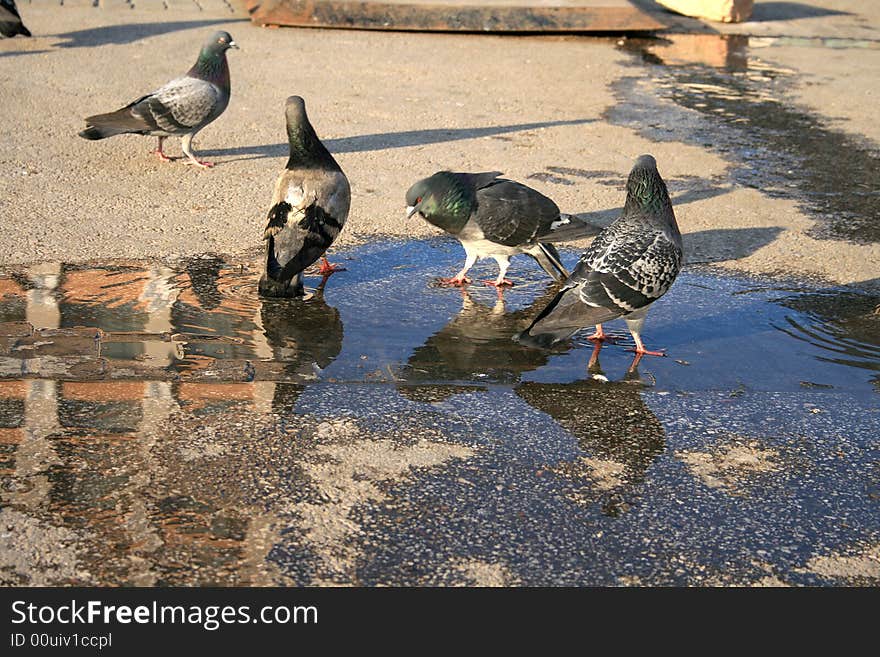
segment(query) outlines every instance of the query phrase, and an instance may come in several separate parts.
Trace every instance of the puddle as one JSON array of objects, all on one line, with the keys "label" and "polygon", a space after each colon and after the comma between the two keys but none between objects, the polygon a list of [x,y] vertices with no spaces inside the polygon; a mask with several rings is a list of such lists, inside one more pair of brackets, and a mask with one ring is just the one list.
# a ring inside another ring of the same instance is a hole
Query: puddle
[{"label": "puddle", "polygon": [[[499,300],[494,289],[474,285],[465,292],[434,286],[435,278],[457,270],[464,253],[455,241],[378,242],[333,256],[348,267],[303,301],[259,300],[254,293],[260,272],[253,263],[229,263],[210,257],[176,263],[46,264],[6,271],[0,279],[0,494],[0,580],[5,584],[439,584],[497,582],[532,584],[749,584],[772,575],[793,584],[865,583],[857,578],[809,568],[830,555],[856,559],[880,542],[876,437],[880,431],[880,298],[855,291],[739,278],[692,266],[650,313],[644,335],[649,346],[667,348],[669,358],[645,358],[634,368],[622,324],[619,343],[606,346],[588,371],[592,345],[581,337],[550,352],[527,350],[509,340],[554,293],[544,274],[527,258],[515,259],[509,273],[517,284]],[[473,278],[493,278],[493,263],[479,263]],[[572,266],[579,253],[565,250],[562,257]]]},{"label": "puddle", "polygon": [[[435,279],[458,266],[458,246],[440,240],[405,244],[385,243],[360,248],[347,255],[359,265],[302,300],[260,300],[253,291],[259,272],[256,263],[227,263],[212,257],[189,260],[175,266],[128,263],[41,266],[8,272],[0,281],[3,346],[0,375],[5,378],[35,377],[76,381],[147,380],[233,382],[376,382],[400,385],[510,385],[522,381],[565,383],[585,378],[592,344],[579,336],[549,352],[521,347],[511,340],[553,297],[556,289],[525,260],[516,266],[517,284],[500,299],[494,289],[475,284],[464,290],[437,287]],[[650,344],[668,349],[670,358],[641,360],[640,369],[650,373],[651,384],[662,390],[718,390],[742,385],[755,390],[797,391],[800,381],[820,378],[837,390],[864,391],[880,367],[880,316],[873,312],[880,298],[846,289],[784,286],[692,268],[680,275],[675,294],[653,307],[646,332]],[[604,347],[599,360],[615,380],[626,373],[633,356],[624,349],[633,345],[621,322],[618,343]],[[492,263],[480,263],[475,278],[492,278]],[[565,254],[573,265],[578,253]]]},{"label": "puddle", "polygon": [[[748,36],[674,35],[667,40],[629,39],[621,46],[649,68],[652,80],[648,84],[642,75],[621,78],[612,85],[620,102],[606,113],[612,123],[631,127],[650,140],[677,141],[698,145],[719,152],[730,164],[729,176],[739,185],[757,188],[772,197],[796,198],[804,211],[820,221],[813,231],[815,237],[830,237],[862,243],[880,242],[880,214],[875,176],[880,160],[875,146],[829,127],[825,119],[784,101],[787,91],[798,82],[794,72],[769,65],[757,56]],[[767,46],[767,40],[758,40],[758,46]]]}]

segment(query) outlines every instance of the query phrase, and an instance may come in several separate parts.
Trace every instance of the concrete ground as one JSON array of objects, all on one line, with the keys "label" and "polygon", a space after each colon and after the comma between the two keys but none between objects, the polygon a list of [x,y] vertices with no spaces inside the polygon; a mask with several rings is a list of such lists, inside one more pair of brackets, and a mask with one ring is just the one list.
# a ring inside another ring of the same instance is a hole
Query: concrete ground
[{"label": "concrete ground", "polygon": [[[652,94],[650,71],[633,69],[633,56],[616,46],[614,38],[563,36],[526,37],[263,28],[252,25],[241,8],[223,1],[201,2],[84,3],[35,0],[20,7],[35,38],[0,41],[0,71],[3,151],[0,155],[0,211],[5,220],[0,239],[0,264],[192,255],[204,253],[256,254],[274,181],[286,158],[283,100],[292,93],[305,97],[312,121],[349,176],[353,191],[352,211],[340,247],[384,236],[422,237],[436,234],[425,222],[407,221],[402,214],[404,192],[413,181],[437,170],[500,170],[547,193],[565,210],[609,221],[623,201],[619,186],[637,155],[651,151],[682,202],[675,207],[690,259],[754,272],[811,275],[836,283],[871,283],[877,276],[880,246],[812,237],[816,219],[801,208],[795,194],[788,198],[736,183],[724,154],[696,144],[655,140],[607,119],[627,103],[611,89],[616,79],[636,75]],[[752,65],[790,71],[794,80],[777,101],[804,108],[835,129],[875,147],[879,136],[873,109],[880,49],[876,48],[880,10],[871,3],[812,0],[806,3],[758,3],[753,22],[732,26],[708,25],[664,12],[670,43],[689,64],[710,61],[724,45],[712,32],[756,35],[747,52]],[[92,143],[76,137],[86,115],[114,109],[187,70],[206,34],[221,28],[230,31],[243,49],[229,54],[233,91],[229,109],[195,139],[196,151],[218,163],[210,172],[157,161],[148,154],[156,140],[132,135]],[[545,174],[548,168],[587,172],[562,183]],[[867,45],[856,50],[823,47],[830,40]],[[754,232],[772,229],[775,238],[756,245]],[[713,194],[694,194],[710,181]]]}]

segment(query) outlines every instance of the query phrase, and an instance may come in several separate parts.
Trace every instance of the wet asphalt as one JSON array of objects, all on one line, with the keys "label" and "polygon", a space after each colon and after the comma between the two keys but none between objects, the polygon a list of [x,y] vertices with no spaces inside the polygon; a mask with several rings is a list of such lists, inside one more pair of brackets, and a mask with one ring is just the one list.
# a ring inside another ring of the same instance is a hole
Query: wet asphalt
[{"label": "wet asphalt", "polygon": [[[451,239],[380,243],[334,254],[348,270],[332,276],[321,289],[315,277],[307,300],[260,302],[254,295],[258,264],[210,258],[160,263],[111,263],[8,270],[3,280],[4,351],[0,363],[4,584],[285,585],[855,585],[875,583],[880,495],[876,437],[880,432],[880,344],[875,294],[788,280],[740,277],[701,266],[687,267],[669,294],[651,310],[644,335],[649,348],[665,347],[668,357],[633,360],[623,326],[608,325],[620,339],[599,351],[581,335],[551,352],[524,349],[509,338],[552,297],[554,287],[529,259],[515,259],[510,273],[517,284],[500,299],[495,290],[475,284],[466,291],[439,287],[435,279],[457,269],[464,254]],[[493,278],[493,263],[479,263],[474,279]],[[26,335],[29,320],[58,325]],[[579,253],[568,249],[563,256],[572,265]]]}]

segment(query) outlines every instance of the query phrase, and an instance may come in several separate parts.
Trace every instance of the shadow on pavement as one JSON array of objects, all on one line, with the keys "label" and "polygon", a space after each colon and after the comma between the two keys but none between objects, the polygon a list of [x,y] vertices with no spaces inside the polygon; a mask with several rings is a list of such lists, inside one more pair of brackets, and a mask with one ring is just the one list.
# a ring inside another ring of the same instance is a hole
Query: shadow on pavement
[{"label": "shadow on pavement", "polygon": [[[555,121],[527,123],[476,128],[431,129],[372,134],[324,140],[325,145],[333,153],[343,153],[364,152],[478,138],[543,128],[591,123],[596,119],[575,119]],[[268,157],[281,157],[288,154],[287,142],[209,150],[204,154],[211,157],[226,156],[252,156],[248,159]]]},{"label": "shadow on pavement", "polygon": [[239,21],[243,22],[247,20],[231,17],[227,19],[195,20],[191,21],[142,23],[134,24],[117,24],[57,34],[55,37],[68,40],[56,45],[60,48],[72,48],[127,44],[147,38],[177,31],[201,28],[216,25]]}]

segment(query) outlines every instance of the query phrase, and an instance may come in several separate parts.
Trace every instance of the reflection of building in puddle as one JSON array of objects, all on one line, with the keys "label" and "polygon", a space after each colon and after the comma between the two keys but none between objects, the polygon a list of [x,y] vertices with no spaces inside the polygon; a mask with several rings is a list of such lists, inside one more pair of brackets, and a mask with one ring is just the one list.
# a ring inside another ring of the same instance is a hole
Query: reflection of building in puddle
[{"label": "reflection of building in puddle", "polygon": [[28,268],[27,273],[28,281],[26,321],[38,328],[56,328],[60,326],[60,314],[56,295],[61,275],[61,266],[54,263],[45,263]]},{"label": "reflection of building in puddle", "polygon": [[23,441],[24,433],[22,426],[24,422],[24,409],[27,390],[27,382],[12,380],[10,381],[0,381],[0,475],[10,475],[14,473],[15,459],[15,454],[18,447]]},{"label": "reflection of building in puddle", "polygon": [[[61,327],[99,327],[105,332],[142,332],[160,334],[171,330],[170,313],[177,293],[170,284],[173,272],[165,267],[114,266],[98,267],[87,265],[63,265],[60,290],[59,321]],[[102,356],[109,358],[145,360],[155,367],[164,367],[171,363],[174,353],[172,344],[158,340],[115,341],[102,345]]]},{"label": "reflection of building in puddle", "polygon": [[108,434],[128,434],[136,430],[142,419],[142,403],[145,393],[146,383],[141,381],[97,382],[77,382],[67,381],[60,384],[61,391],[57,406],[57,414],[61,427],[75,429],[81,428]]},{"label": "reflection of building in puddle", "polygon": [[[665,432],[662,424],[643,401],[637,371],[634,367],[623,381],[610,383],[598,378],[566,384],[523,383],[516,388],[516,393],[533,407],[547,414],[577,439],[580,447],[587,455],[570,462],[558,464],[551,471],[573,483],[572,499],[580,503],[600,502],[604,513],[616,516],[628,510],[633,502],[633,495],[644,480],[649,467],[665,449]],[[602,376],[596,359],[590,367],[594,375]]]},{"label": "reflection of building in puddle", "polygon": [[[173,483],[182,463],[198,463],[206,455],[223,453],[223,440],[206,434],[204,450],[192,446],[194,431],[182,437],[192,452],[177,459],[163,460],[161,446],[167,444],[170,418],[189,417],[202,431],[214,425],[209,419],[231,408],[232,419],[254,412],[262,418],[279,403],[290,410],[295,400],[285,402],[293,385],[268,382],[221,376],[226,373],[220,368],[217,382],[195,380],[65,380],[33,379],[0,381],[0,474],[5,523],[16,513],[11,546],[30,545],[36,557],[1,565],[4,584],[45,584],[270,583],[265,557],[278,535],[277,521],[258,507],[259,494],[245,501],[241,495],[206,497],[197,484],[191,492]],[[162,266],[77,266],[45,265],[25,270],[21,275],[0,278],[0,311],[4,325],[5,376],[52,376],[44,359],[65,357],[72,346],[88,342],[90,355],[82,357],[144,361],[159,369],[175,362],[176,345],[184,358],[207,364],[278,356],[292,374],[326,367],[341,350],[342,328],[337,311],[316,302],[295,318],[263,312],[258,300],[246,290],[238,294],[244,275],[221,267],[193,268],[179,275]],[[62,330],[89,326],[94,333],[72,331],[62,339],[55,334],[32,336],[28,321],[39,329]],[[33,363],[12,347],[27,339],[42,346],[28,348]],[[39,556],[44,553],[64,554],[64,567]],[[232,422],[218,428],[218,433],[242,434]],[[258,474],[242,467],[242,476],[258,479]],[[238,488],[236,477],[220,483]],[[64,379],[77,378],[68,366]],[[51,544],[61,536],[64,546]],[[39,528],[40,540],[29,528]],[[186,372],[186,361],[177,370]]]},{"label": "reflection of building in puddle", "polygon": [[[490,306],[478,302],[466,291],[462,292],[462,309],[444,327],[434,334],[420,347],[416,348],[398,375],[403,382],[399,387],[400,393],[411,399],[423,399],[428,387],[432,399],[437,396],[436,386],[418,385],[451,382],[512,383],[518,381],[523,373],[537,369],[546,363],[552,353],[558,353],[564,346],[554,352],[525,348],[513,341],[513,336],[525,328],[552,298],[559,289],[552,285],[525,309],[507,313],[503,298]],[[451,396],[461,391],[460,387],[450,386],[448,391]]]},{"label": "reflection of building in puddle", "polygon": [[24,286],[27,283],[23,280],[17,280],[11,277],[0,277],[0,322],[17,322],[26,321],[27,317],[27,293]]},{"label": "reflection of building in puddle", "polygon": [[718,68],[724,68],[734,71],[745,71],[748,67],[748,55],[749,37],[744,35],[692,34],[665,34],[662,39],[648,41],[636,40],[627,47],[642,47],[646,53],[655,57],[665,64],[675,66],[703,65]]},{"label": "reflection of building in puddle", "polygon": [[177,274],[173,284],[179,293],[171,311],[171,322],[175,332],[189,336],[185,341],[184,354],[177,354],[184,359],[191,356],[233,360],[240,359],[252,359],[257,356],[254,338],[259,332],[257,317],[261,303],[255,293],[255,275],[238,271],[229,267],[222,267],[212,259],[205,259],[189,266],[186,271]]},{"label": "reflection of building in puddle", "polygon": [[183,382],[174,385],[174,398],[189,412],[204,414],[215,413],[230,408],[239,406],[246,407],[255,401],[255,397],[261,392],[260,388],[252,383],[200,383]]},{"label": "reflection of building in puddle", "polygon": [[[47,538],[27,537],[22,533],[28,525],[17,522],[11,541],[36,541],[40,553],[63,548],[76,556],[76,567],[57,568],[57,580],[49,573],[31,572],[16,562],[13,576],[0,578],[7,583],[77,584],[87,583],[152,585],[166,583],[268,583],[267,579],[243,579],[255,554],[266,554],[253,543],[265,535],[264,515],[255,508],[234,509],[238,497],[205,499],[197,484],[189,494],[173,483],[180,459],[163,459],[162,445],[174,439],[168,436],[168,420],[179,412],[170,383],[150,381],[97,382],[5,381],[0,389],[3,426],[0,430],[5,466],[2,473],[3,502],[11,512],[26,514]],[[213,399],[234,399],[253,405],[260,389],[255,386],[236,386],[219,391],[220,386],[185,384],[184,400],[195,399],[204,409]],[[199,414],[183,413],[204,430],[204,420]],[[190,445],[199,432],[190,431],[180,438]],[[52,545],[51,537],[64,535],[65,546]],[[204,567],[204,579],[193,573]],[[247,409],[236,409],[230,419]],[[238,487],[235,479],[223,483]],[[34,568],[46,560],[34,559]],[[230,420],[228,431],[236,432]]]},{"label": "reflection of building in puddle", "polygon": [[[127,378],[112,381],[103,370],[64,368],[61,379],[3,380],[0,389],[0,472],[4,523],[14,523],[10,541],[28,560],[0,561],[0,582],[19,584],[115,584],[138,585],[352,582],[357,555],[357,505],[384,500],[391,482],[406,479],[412,469],[441,464],[470,450],[427,438],[414,445],[393,442],[387,435],[329,431],[315,419],[292,414],[305,384],[319,379],[342,350],[343,328],[339,312],[318,295],[306,300],[281,300],[263,305],[253,295],[248,273],[205,262],[179,274],[159,266],[43,266],[2,280],[0,300],[7,335],[8,377],[21,377],[23,356],[11,347],[27,339],[44,345],[28,349],[44,365],[27,370],[28,376],[54,376],[46,364],[81,342],[91,351],[74,356],[111,362],[110,373]],[[282,574],[269,555],[293,535],[308,557],[310,574]],[[32,334],[27,322],[55,333]],[[141,371],[127,363],[149,362]],[[59,554],[63,564],[47,558]]]}]

